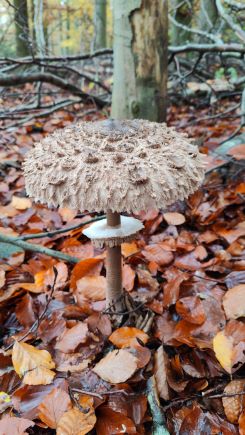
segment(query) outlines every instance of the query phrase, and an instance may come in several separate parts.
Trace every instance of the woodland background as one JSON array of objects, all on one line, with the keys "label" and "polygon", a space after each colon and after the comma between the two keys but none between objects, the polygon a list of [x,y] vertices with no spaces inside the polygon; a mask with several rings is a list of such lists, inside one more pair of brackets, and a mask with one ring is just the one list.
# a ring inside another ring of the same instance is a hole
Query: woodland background
[{"label": "woodland background", "polygon": [[[245,50],[245,4],[231,0],[116,1],[0,0],[0,323],[0,434],[37,434],[80,435],[88,433],[102,435],[117,434],[245,434],[245,376],[244,372],[245,352],[244,196],[245,92],[244,56]],[[134,242],[123,244],[123,276],[124,288],[133,304],[129,305],[120,327],[116,327],[105,307],[105,252],[93,247],[82,231],[87,224],[98,217],[80,210],[50,209],[27,198],[21,165],[27,151],[47,134],[80,120],[104,119],[111,115],[117,118],[143,118],[167,123],[189,134],[207,156],[208,165],[204,185],[184,203],[180,201],[167,210],[147,210],[138,215],[146,227]]]}]

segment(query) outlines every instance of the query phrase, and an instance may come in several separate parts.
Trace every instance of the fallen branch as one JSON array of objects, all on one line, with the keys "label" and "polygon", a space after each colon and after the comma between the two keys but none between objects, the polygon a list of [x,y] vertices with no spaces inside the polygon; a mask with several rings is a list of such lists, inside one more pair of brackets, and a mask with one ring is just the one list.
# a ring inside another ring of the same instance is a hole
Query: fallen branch
[{"label": "fallen branch", "polygon": [[6,235],[0,234],[0,242],[11,244],[19,247],[23,249],[28,251],[37,252],[43,254],[66,261],[72,263],[77,263],[81,260],[79,258],[71,256],[67,254],[47,248],[43,246],[33,244],[26,242],[22,240],[17,237]]},{"label": "fallen branch", "polygon": [[226,13],[225,9],[224,9],[222,4],[220,0],[216,0],[216,6],[218,11],[220,15],[223,19],[230,27],[235,33],[239,39],[241,39],[244,43],[245,41],[245,33],[239,25],[234,22],[230,14]]},{"label": "fallen branch", "polygon": [[0,75],[0,86],[6,87],[7,86],[15,86],[28,83],[40,82],[45,83],[49,83],[54,85],[74,95],[78,96],[82,99],[84,103],[92,103],[96,104],[100,108],[102,108],[109,104],[109,103],[96,96],[88,94],[83,91],[76,86],[72,84],[67,82],[54,74],[42,72],[37,73],[23,74],[24,75],[15,74],[17,75],[11,74],[4,74]]},{"label": "fallen branch", "polygon": [[191,44],[187,44],[178,46],[170,46],[169,49],[169,53],[171,54],[175,54],[179,53],[186,52],[196,51],[200,53],[211,52],[237,52],[243,54],[245,53],[245,45],[236,43],[225,43],[205,44],[201,44],[189,43]]},{"label": "fallen branch", "polygon": [[58,234],[62,234],[73,230],[78,229],[86,225],[88,225],[91,223],[101,220],[105,218],[105,215],[94,218],[93,218],[85,222],[77,224],[67,228],[62,228],[57,230],[40,233],[33,234],[29,234],[22,236],[18,237],[18,240],[39,239],[37,238],[51,237]]}]

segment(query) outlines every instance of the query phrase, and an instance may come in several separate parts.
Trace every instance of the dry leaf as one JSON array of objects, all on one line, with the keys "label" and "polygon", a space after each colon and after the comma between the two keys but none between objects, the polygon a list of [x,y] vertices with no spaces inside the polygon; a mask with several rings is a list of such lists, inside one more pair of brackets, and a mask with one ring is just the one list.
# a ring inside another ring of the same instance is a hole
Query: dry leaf
[{"label": "dry leaf", "polygon": [[223,304],[225,312],[227,319],[234,319],[245,316],[245,284],[241,284],[234,287],[228,290],[224,296],[223,300]]},{"label": "dry leaf", "polygon": [[13,195],[12,198],[12,200],[10,204],[13,207],[18,210],[25,210],[31,207],[32,205],[32,201],[28,198],[22,197],[18,197]]},{"label": "dry leaf", "polygon": [[54,388],[43,400],[38,407],[39,411],[38,415],[41,421],[45,423],[49,428],[56,429],[59,421],[64,413],[72,406],[71,401],[69,395],[65,391],[58,388]]},{"label": "dry leaf", "polygon": [[139,252],[139,249],[135,241],[131,243],[124,243],[121,245],[122,253],[122,254],[125,258],[133,255],[138,252]]},{"label": "dry leaf", "polygon": [[240,379],[238,380],[234,380],[229,383],[225,388],[224,391],[224,395],[227,394],[234,394],[234,396],[228,397],[222,397],[222,401],[227,419],[232,423],[237,423],[240,416],[244,408],[245,404],[245,395],[236,395],[236,393],[240,393],[244,391],[245,391],[245,379]]},{"label": "dry leaf", "polygon": [[160,346],[157,350],[154,355],[154,373],[156,381],[157,390],[160,397],[165,400],[169,400],[169,390],[167,380],[167,369],[168,359],[167,355],[164,351],[163,346]]},{"label": "dry leaf", "polygon": [[145,344],[146,344],[149,338],[149,336],[143,331],[137,328],[133,327],[122,327],[117,329],[110,335],[109,339],[116,347],[120,348],[129,347],[133,347],[134,345],[138,345],[139,343],[138,339]]},{"label": "dry leaf", "polygon": [[240,415],[239,420],[239,434],[241,435],[245,435],[245,411]]},{"label": "dry leaf", "polygon": [[55,283],[55,290],[61,289],[65,286],[68,276],[68,269],[66,264],[62,262],[58,262],[55,266],[45,270],[36,273],[34,277],[35,281],[34,283],[20,283],[20,287],[33,293],[41,293],[47,290],[48,286],[52,287],[55,279],[55,275],[54,268],[55,267],[58,273]]},{"label": "dry leaf", "polygon": [[233,352],[233,341],[231,337],[227,337],[224,332],[225,331],[219,331],[215,336],[213,340],[213,347],[216,357],[220,363],[223,368],[229,373],[231,374],[232,370]]},{"label": "dry leaf", "polygon": [[60,340],[56,342],[55,348],[65,353],[67,353],[74,352],[79,345],[79,344],[84,343],[85,343],[87,339],[88,329],[88,325],[85,323],[79,322],[79,323],[71,328],[66,330],[60,338]]},{"label": "dry leaf", "polygon": [[54,363],[49,352],[45,350],[40,350],[28,344],[15,341],[13,348],[12,356],[12,360],[14,368],[17,374],[21,377],[23,377],[23,383],[30,385],[43,385],[50,384],[53,380],[55,373],[51,369],[55,367]]},{"label": "dry leaf", "polygon": [[70,286],[71,290],[75,290],[77,281],[86,276],[91,276],[98,275],[100,272],[102,264],[102,260],[97,258],[87,258],[89,259],[82,260],[78,263],[75,266],[72,271],[70,279]]},{"label": "dry leaf", "polygon": [[57,426],[57,430],[56,435],[84,435],[91,431],[95,425],[96,421],[96,418],[93,407],[89,409],[89,412],[85,413],[76,408],[74,408],[66,412],[65,412],[59,421]]},{"label": "dry leaf", "polygon": [[105,299],[106,285],[106,278],[103,276],[87,276],[82,278],[77,281],[77,287],[74,293],[77,299],[77,304],[82,306],[84,301],[88,300],[95,301],[100,301]]},{"label": "dry leaf", "polygon": [[96,435],[105,435],[128,434],[135,434],[139,433],[136,429],[134,422],[123,413],[114,411],[114,410],[106,406],[103,406],[98,408],[98,420],[96,424]]},{"label": "dry leaf", "polygon": [[122,280],[123,288],[127,290],[129,292],[133,290],[134,286],[135,278],[136,274],[134,270],[127,264],[125,264],[124,266],[123,264],[122,275]]},{"label": "dry leaf", "polygon": [[165,245],[160,243],[156,244],[154,244],[146,246],[142,253],[144,256],[148,261],[152,261],[156,263],[160,266],[164,266],[169,264],[170,263],[171,263],[174,258],[173,254],[172,252],[165,249]]},{"label": "dry leaf", "polygon": [[5,284],[5,271],[1,269],[0,270],[0,288],[2,288]]},{"label": "dry leaf", "polygon": [[175,212],[167,212],[169,213],[164,213],[163,216],[165,220],[168,224],[169,225],[176,225],[174,226],[182,225],[185,221],[185,216],[182,214]]},{"label": "dry leaf", "polygon": [[98,362],[92,370],[104,380],[108,382],[116,384],[127,381],[135,372],[137,369],[137,358],[125,349],[118,350],[114,350],[108,354]]},{"label": "dry leaf", "polygon": [[28,435],[26,431],[25,430],[30,427],[34,426],[36,424],[32,421],[27,419],[14,417],[10,417],[8,414],[1,419],[0,424],[0,431],[1,435]]}]

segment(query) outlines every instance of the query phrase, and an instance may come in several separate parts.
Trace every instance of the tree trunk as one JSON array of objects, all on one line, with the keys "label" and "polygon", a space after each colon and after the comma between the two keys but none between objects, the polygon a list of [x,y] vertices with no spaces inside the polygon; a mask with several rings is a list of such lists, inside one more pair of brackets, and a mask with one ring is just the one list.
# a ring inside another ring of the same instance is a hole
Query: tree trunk
[{"label": "tree trunk", "polygon": [[122,0],[114,0],[113,8],[114,18],[114,80],[112,102],[112,116],[117,119],[124,119],[141,118],[161,122],[165,120],[166,116],[167,70],[167,53],[168,33],[167,0],[130,0],[126,1]]},{"label": "tree trunk", "polygon": [[94,0],[94,24],[95,30],[94,45],[94,49],[97,50],[101,49],[106,47],[106,0]]},{"label": "tree trunk", "polygon": [[28,13],[27,0],[14,0],[15,14],[15,23],[16,45],[16,53],[18,57],[24,57],[30,55],[29,32],[28,17]]}]

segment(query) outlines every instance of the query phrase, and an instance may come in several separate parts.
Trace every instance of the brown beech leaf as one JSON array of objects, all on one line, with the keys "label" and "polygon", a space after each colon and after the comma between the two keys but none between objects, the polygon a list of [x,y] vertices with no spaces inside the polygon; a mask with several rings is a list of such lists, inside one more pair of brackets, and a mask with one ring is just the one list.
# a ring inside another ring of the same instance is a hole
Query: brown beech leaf
[{"label": "brown beech leaf", "polygon": [[156,381],[157,390],[160,398],[164,399],[165,400],[169,400],[169,390],[167,380],[167,373],[168,357],[166,353],[164,351],[163,346],[160,346],[157,350],[154,355],[154,373]]},{"label": "brown beech leaf", "polygon": [[109,339],[113,344],[119,348],[129,347],[133,347],[139,343],[138,339],[145,344],[148,341],[149,337],[145,332],[137,328],[133,327],[122,327],[117,329],[110,335]]},{"label": "brown beech leaf", "polygon": [[241,284],[229,289],[225,294],[223,300],[223,305],[227,319],[234,319],[245,316],[245,284]]},{"label": "brown beech leaf", "polygon": [[123,288],[124,288],[129,292],[133,290],[134,286],[135,278],[136,274],[134,270],[128,264],[124,264],[126,265],[123,265],[122,274]]},{"label": "brown beech leaf", "polygon": [[77,281],[77,287],[74,293],[77,299],[77,304],[82,306],[83,302],[87,300],[96,301],[100,301],[105,299],[106,284],[106,280],[104,276],[87,276],[82,278]]},{"label": "brown beech leaf", "polygon": [[234,396],[228,397],[222,397],[222,401],[226,417],[232,423],[238,423],[238,420],[241,414],[244,409],[245,403],[245,395],[235,394],[245,391],[245,379],[241,379],[237,380],[233,380],[228,384],[226,386],[224,390],[224,396],[229,394]]},{"label": "brown beech leaf", "polygon": [[50,384],[53,380],[55,373],[51,369],[55,367],[55,365],[48,351],[44,350],[40,350],[28,344],[15,341],[13,348],[12,356],[12,360],[14,368],[17,374],[21,377],[23,377],[23,383],[30,385]]},{"label": "brown beech leaf", "polygon": [[179,296],[179,292],[181,283],[189,278],[189,274],[185,273],[174,267],[170,267],[165,273],[164,276],[167,280],[167,284],[164,284],[163,301],[163,305],[164,307],[168,307],[173,304],[178,300]]},{"label": "brown beech leaf", "polygon": [[22,418],[12,417],[8,415],[6,415],[1,419],[0,424],[0,431],[1,435],[9,435],[7,434],[16,435],[28,435],[26,431],[25,432],[26,429],[35,425],[35,423],[30,420]]},{"label": "brown beech leaf", "polygon": [[71,409],[64,413],[58,423],[57,428],[56,435],[84,435],[91,431],[95,425],[96,421],[96,417],[92,406],[87,413],[83,412],[76,408]]},{"label": "brown beech leaf", "polygon": [[5,284],[5,271],[1,269],[0,270],[0,288],[2,288]]},{"label": "brown beech leaf", "polygon": [[[34,277],[35,281],[34,283],[20,283],[20,287],[31,292],[35,293],[39,293],[43,292],[47,290],[48,286],[53,286],[55,278],[55,272],[53,266],[51,268],[37,272]],[[55,283],[55,290],[62,289],[66,283],[68,276],[68,269],[66,263],[60,262],[54,265],[58,273]]]},{"label": "brown beech leaf", "polygon": [[43,400],[38,407],[39,413],[38,415],[41,421],[45,423],[49,428],[56,429],[59,421],[64,413],[72,406],[71,401],[69,395],[63,390],[56,388],[54,388]]},{"label": "brown beech leaf", "polygon": [[174,257],[172,252],[165,249],[165,245],[161,243],[156,244],[148,245],[147,245],[142,252],[143,256],[149,261],[152,261],[156,263],[160,266],[164,266],[169,264],[173,261]]},{"label": "brown beech leaf", "polygon": [[133,255],[138,252],[139,252],[139,249],[135,241],[130,243],[124,243],[121,245],[122,253],[122,254],[125,258]]},{"label": "brown beech leaf", "polygon": [[206,315],[203,307],[202,302],[199,297],[195,296],[190,296],[179,299],[176,304],[176,310],[179,315],[185,320],[191,323],[199,325],[203,324],[206,318]]},{"label": "brown beech leaf", "polygon": [[96,374],[106,381],[114,384],[121,383],[126,381],[134,374],[137,369],[137,358],[128,351],[124,349],[114,350],[110,352],[96,364],[93,370]]},{"label": "brown beech leaf", "polygon": [[224,330],[216,334],[213,340],[213,347],[216,357],[220,363],[223,368],[230,374],[239,368],[245,361],[245,327],[244,323],[236,320],[230,320],[226,325]]},{"label": "brown beech leaf", "polygon": [[11,206],[18,210],[25,210],[31,207],[32,205],[32,201],[28,198],[22,197],[18,197],[14,195],[12,197]]},{"label": "brown beech leaf", "polygon": [[117,412],[110,408],[105,406],[103,406],[98,409],[98,419],[96,425],[96,434],[99,435],[120,434],[124,433],[129,434],[138,434],[134,423],[132,420],[122,413]]},{"label": "brown beech leaf", "polygon": [[81,260],[80,262],[76,264],[72,271],[70,279],[70,287],[72,291],[76,289],[76,285],[77,281],[86,276],[92,276],[99,275],[102,265],[102,260],[97,258],[89,258],[87,259]]},{"label": "brown beech leaf", "polygon": [[245,411],[240,415],[239,420],[239,434],[241,435],[245,435]]},{"label": "brown beech leaf", "polygon": [[76,324],[76,325],[69,329],[66,329],[63,334],[60,338],[56,343],[55,348],[65,353],[67,353],[74,352],[79,345],[79,344],[84,343],[86,342],[88,333],[88,325],[85,323],[80,322]]},{"label": "brown beech leaf", "polygon": [[183,214],[175,212],[167,212],[169,213],[164,213],[163,216],[165,220],[168,224],[169,225],[177,225],[175,226],[182,225],[185,221],[185,217]]}]

